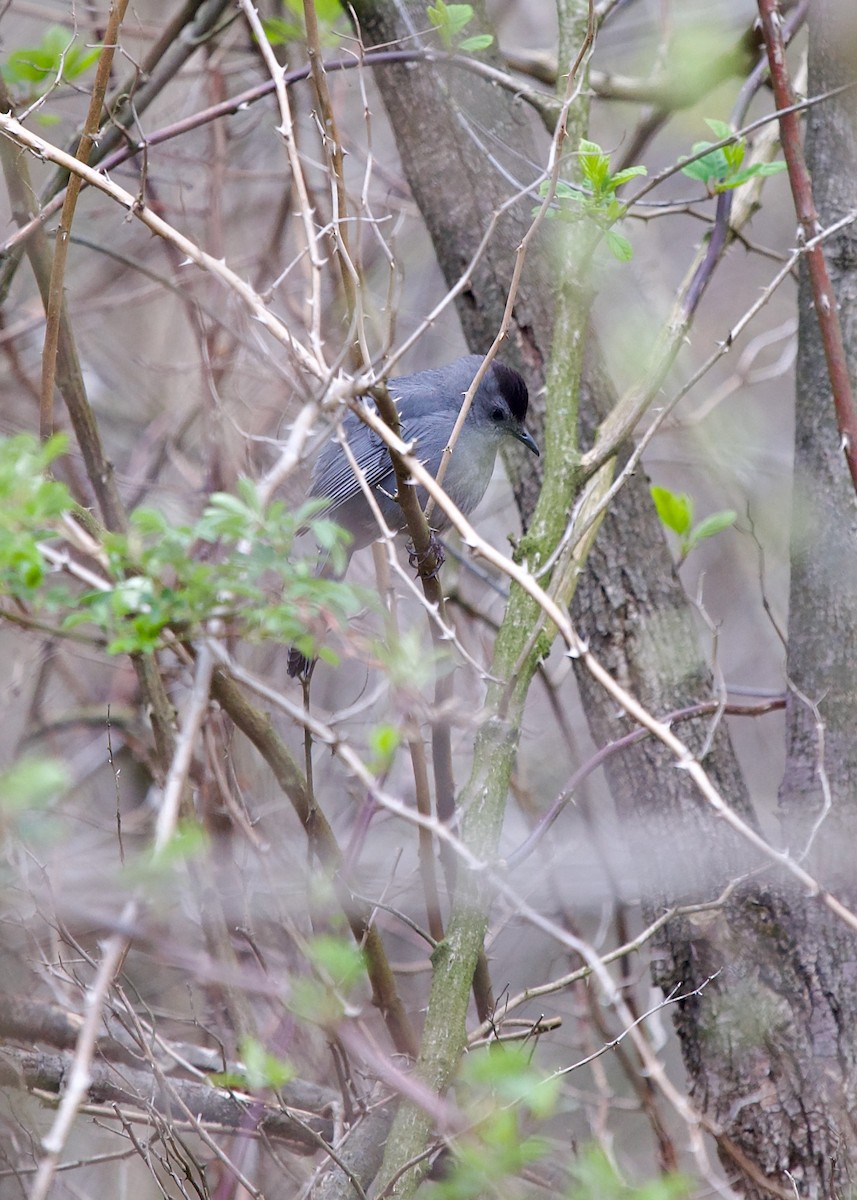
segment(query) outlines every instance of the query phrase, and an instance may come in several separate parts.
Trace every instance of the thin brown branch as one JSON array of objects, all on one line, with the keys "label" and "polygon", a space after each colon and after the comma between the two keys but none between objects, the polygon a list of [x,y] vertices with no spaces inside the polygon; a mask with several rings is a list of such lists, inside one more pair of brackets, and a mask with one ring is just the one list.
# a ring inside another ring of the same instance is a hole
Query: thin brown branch
[{"label": "thin brown branch", "polygon": [[[562,812],[573,799],[581,784],[613,755],[624,751],[650,735],[649,730],[637,729],[601,748],[576,770],[569,783],[555,802],[539,821],[526,840],[515,850],[506,856],[506,862],[511,870],[521,865],[533,852]],[[670,713],[664,718],[664,722],[671,726],[678,723],[720,713],[729,715],[758,717],[786,708],[786,697],[782,696],[753,705],[729,704],[723,705],[720,700],[707,701]]]},{"label": "thin brown branch", "polygon": [[338,896],[355,939],[364,949],[374,1002],[386,1021],[392,1041],[400,1053],[415,1057],[417,1044],[379,934],[371,921],[371,911],[355,899],[342,875],[343,856],[332,829],[323,813],[311,800],[304,777],[286,746],[275,732],[268,717],[249,702],[238,687],[222,669],[215,669],[212,679],[211,693],[234,723],[256,748],[271,770],[280,787],[291,803],[306,834],[311,850],[332,875]]},{"label": "thin brown branch", "polygon": [[[767,49],[773,92],[779,115],[781,135],[795,207],[804,242],[809,242],[817,236],[822,227],[814,201],[811,181],[804,156],[797,114],[788,110],[795,104],[787,63],[778,0],[757,0]],[[838,312],[838,305],[822,247],[818,245],[806,253],[806,261],[823,348],[832,390],[838,430],[853,486],[857,489],[857,413]]]},{"label": "thin brown branch", "polygon": [[[429,621],[429,627],[435,652],[442,652],[444,648],[441,629],[448,625],[443,592],[438,575],[441,564],[426,514],[422,510],[416,489],[410,485],[411,473],[401,456],[388,447],[396,478],[396,494],[413,546],[413,554],[427,604],[437,613],[438,621]],[[448,719],[436,721],[432,732],[432,756],[435,786],[435,801],[438,820],[449,825],[455,816],[455,787],[452,763],[451,733]],[[388,428],[399,438],[400,422],[397,408],[386,386],[382,385],[372,391],[380,415]],[[439,713],[445,712],[452,697],[452,678],[448,672],[439,671],[435,683],[435,705]],[[455,858],[447,844],[441,842],[440,853],[448,887],[453,888],[455,874]],[[354,403],[353,410],[362,418],[366,406]]]},{"label": "thin brown branch", "polygon": [[[106,526],[113,532],[127,529],[127,516],[117,488],[112,464],[106,455],[98,426],[87,396],[73,331],[63,303],[58,330],[56,381],[65,402],[76,438],[81,451],[90,485],[97,500]],[[164,771],[172,753],[173,712],[153,656],[133,655],[132,661],[151,720],[159,770]],[[8,138],[0,137],[0,159],[16,223],[24,224],[38,207],[25,158]],[[26,249],[45,309],[49,303],[52,271],[51,252],[44,230],[38,226],[35,236],[26,243]],[[0,108],[11,110],[11,102],[4,81],[0,77]],[[76,159],[65,156],[69,163],[76,164]]]},{"label": "thin brown branch", "polygon": [[[183,235],[138,198],[112,182],[102,172],[92,169],[24,127],[12,117],[0,113],[0,147],[6,146],[9,156],[8,142],[14,143],[81,176],[87,183],[108,195],[153,232],[168,241],[199,266],[214,275],[229,287],[244,301],[253,317],[278,341],[292,353],[301,367],[314,377],[321,378],[324,374],[321,362],[295,339],[283,322],[272,314],[260,296],[238,275],[213,256],[202,251],[196,243]],[[49,281],[49,275],[45,280],[45,290]]]},{"label": "thin brown branch", "polygon": [[[170,1078],[159,1085],[150,1072],[123,1067],[120,1072],[103,1062],[93,1062],[90,1067],[84,1098],[87,1106],[120,1104],[129,1120],[151,1121],[151,1114],[145,1111],[147,1106],[168,1116],[179,1098],[198,1121],[216,1128],[253,1136],[265,1136],[285,1143],[296,1154],[314,1154],[318,1149],[318,1136],[331,1141],[334,1132],[333,1123],[329,1118],[301,1111],[296,1118],[287,1110],[267,1105],[239,1091],[213,1087],[210,1083]],[[0,1083],[6,1087],[24,1087],[35,1092],[59,1095],[65,1085],[72,1062],[71,1055],[45,1053],[6,1046],[0,1059]],[[108,1108],[102,1115],[112,1116]]]},{"label": "thin brown branch", "polygon": [[[108,991],[125,958],[130,942],[128,934],[116,933],[107,940],[93,985],[86,993],[86,1013],[69,1067],[58,1087],[61,1092],[61,1101],[51,1130],[42,1140],[44,1152],[30,1195],[31,1200],[46,1200],[61,1153],[71,1133],[71,1127],[80,1108],[87,1096],[93,1080],[93,1060],[102,1014]],[[120,918],[120,923],[130,925],[136,920],[137,902],[132,900],[127,903]]]},{"label": "thin brown branch", "polygon": [[[333,207],[332,228],[337,261],[348,317],[353,320],[356,309],[361,303],[359,283],[353,264],[346,221],[348,206],[343,149],[324,64],[315,0],[304,0],[303,6],[310,70],[319,110],[318,114],[323,148],[327,162],[327,172],[331,186]],[[363,367],[368,367],[371,357],[363,338],[362,349]]]},{"label": "thin brown branch", "polygon": [[[430,493],[460,534],[465,544],[516,582],[540,607],[563,641],[569,656],[580,660],[595,680],[627,715],[648,731],[672,753],[678,766],[687,772],[706,804],[737,833],[764,857],[791,875],[806,891],[809,896],[817,899],[857,933],[857,915],[797,863],[789,852],[776,849],[741,817],[722,797],[702,765],[666,722],[655,717],[626,689],[614,680],[573,628],[567,612],[541,586],[527,569],[503,554],[478,534],[467,519],[446,495],[423,465],[377,415],[367,410],[362,417],[401,457],[418,485]],[[416,815],[375,792],[381,803],[416,823]]]},{"label": "thin brown branch", "polygon": [[292,177],[291,184],[295,191],[298,203],[298,213],[304,234],[304,242],[310,265],[310,290],[308,319],[306,324],[314,358],[320,369],[326,369],[321,328],[321,292],[324,262],[319,245],[303,160],[298,150],[295,126],[285,80],[286,69],[278,63],[257,10],[251,0],[238,0],[255,38],[274,85],[281,121],[278,130],[285,146]]},{"label": "thin brown branch", "polygon": [[[61,324],[64,319],[64,287],[71,228],[82,181],[78,175],[71,175],[66,189],[54,247],[54,253],[46,307],[46,323],[43,353],[40,413],[40,436],[44,441],[53,434],[53,402],[57,356]],[[129,0],[118,0],[111,5],[102,48],[98,60],[90,102],[75,157],[82,163],[88,162],[100,122],[102,110],[120,30]]]}]

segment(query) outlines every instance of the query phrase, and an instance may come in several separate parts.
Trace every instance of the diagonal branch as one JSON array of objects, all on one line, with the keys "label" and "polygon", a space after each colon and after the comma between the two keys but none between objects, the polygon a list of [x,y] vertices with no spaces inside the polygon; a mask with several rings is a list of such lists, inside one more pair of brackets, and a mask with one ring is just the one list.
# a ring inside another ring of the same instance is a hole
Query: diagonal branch
[{"label": "diagonal branch", "polygon": [[31,131],[9,115],[0,114],[0,134],[39,157],[63,167],[113,199],[154,233],[168,241],[200,267],[221,280],[242,299],[254,319],[260,323],[272,337],[286,347],[304,370],[319,380],[325,376],[324,365],[298,342],[282,321],[272,314],[256,291],[222,261],[201,250],[197,244],[183,235],[138,198],[112,182],[103,172],[93,169]]}]

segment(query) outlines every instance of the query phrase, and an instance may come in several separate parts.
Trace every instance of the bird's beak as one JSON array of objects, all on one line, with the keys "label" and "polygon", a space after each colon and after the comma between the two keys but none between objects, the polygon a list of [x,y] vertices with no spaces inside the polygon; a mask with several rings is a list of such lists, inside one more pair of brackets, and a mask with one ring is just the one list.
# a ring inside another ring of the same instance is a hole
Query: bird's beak
[{"label": "bird's beak", "polygon": [[536,456],[540,456],[540,452],[537,444],[532,436],[525,427],[522,426],[519,431],[515,432],[515,437],[532,451]]}]

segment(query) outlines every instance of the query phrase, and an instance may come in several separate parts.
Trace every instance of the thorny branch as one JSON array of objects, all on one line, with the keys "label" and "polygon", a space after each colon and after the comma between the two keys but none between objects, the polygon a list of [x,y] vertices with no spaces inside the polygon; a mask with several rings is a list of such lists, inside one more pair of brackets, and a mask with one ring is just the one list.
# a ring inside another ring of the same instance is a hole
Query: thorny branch
[{"label": "thorny branch", "polygon": [[857,489],[857,413],[839,317],[838,305],[819,238],[821,224],[814,202],[811,182],[803,151],[797,114],[791,110],[794,100],[786,59],[778,0],[757,0],[766,44],[774,95],[779,114],[781,135],[795,207],[806,248],[806,260],[832,392],[838,428],[853,486]]}]

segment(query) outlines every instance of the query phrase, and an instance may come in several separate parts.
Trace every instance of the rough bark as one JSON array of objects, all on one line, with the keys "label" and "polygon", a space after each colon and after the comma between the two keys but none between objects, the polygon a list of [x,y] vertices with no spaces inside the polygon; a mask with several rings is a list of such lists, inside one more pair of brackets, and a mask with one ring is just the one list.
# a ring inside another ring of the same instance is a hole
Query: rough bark
[{"label": "rough bark", "polygon": [[[659,979],[664,987],[694,985],[719,972],[705,992],[679,1006],[676,1021],[696,1105],[721,1127],[720,1156],[744,1196],[762,1199],[770,1190],[741,1176],[734,1149],[756,1163],[772,1185],[812,1200],[853,1195],[855,1165],[855,942],[852,935],[816,904],[773,876],[738,888],[722,912],[672,924],[664,940]],[[853,903],[855,892],[847,848],[854,842],[856,752],[853,674],[857,570],[854,566],[855,500],[838,439],[824,360],[808,285],[802,281],[796,436],[796,479],[789,637],[789,676],[802,694],[817,703],[825,725],[826,769],[834,804],[810,861],[823,881]],[[662,711],[706,691],[707,680],[695,674],[685,648],[693,642],[665,560],[621,549],[641,545],[633,505],[612,511],[590,560],[590,580],[578,593],[577,617],[611,670],[653,707]],[[607,775],[622,818],[645,832],[638,858],[652,866],[651,879],[671,884],[662,898],[699,900],[741,867],[727,841],[711,855],[713,823],[680,788],[664,789],[670,766],[652,744],[610,762]],[[822,226],[853,208],[853,182],[857,174],[857,128],[852,97],[846,93],[813,112],[808,123],[807,149]],[[822,807],[818,727],[812,707],[794,693],[789,707],[787,767],[781,797],[785,844],[798,853]],[[809,94],[823,92],[853,78],[855,21],[831,1],[812,7]],[[857,343],[855,235],[851,226],[830,246],[829,259],[852,363]],[[580,679],[591,726],[599,742],[619,734],[618,723],[585,679]],[[716,752],[706,763],[728,801],[745,810],[744,792],[725,755]],[[667,661],[689,664],[673,681],[652,663],[652,648]],[[626,499],[645,503],[641,479],[626,488]],[[659,626],[672,606],[674,615],[668,637]],[[686,878],[676,872],[676,862],[691,863]]]},{"label": "rough bark", "polygon": [[[722,1132],[717,1143],[733,1184],[752,1200],[771,1194],[758,1177],[807,1199],[848,1195],[855,1140],[851,1123],[854,1015],[846,979],[854,977],[854,938],[834,925],[813,901],[794,894],[770,872],[734,889],[724,910],[672,923],[663,938],[658,977],[663,987],[709,985],[674,1010],[695,1103]],[[602,530],[575,601],[575,616],[596,653],[622,682],[659,714],[711,696],[712,682],[700,650],[693,617],[647,495],[646,482],[640,473],[620,493]],[[477,245],[488,213],[509,190],[508,182],[485,166],[485,152],[464,133],[455,102],[460,82],[435,68],[387,68],[377,76],[396,135],[402,163],[448,281],[455,280]],[[705,809],[684,776],[659,747],[648,741],[610,759],[608,777],[650,903],[710,900],[749,865],[746,852]],[[484,348],[498,324],[511,268],[509,245],[516,245],[529,209],[510,215],[503,234],[481,264],[459,308],[466,339],[474,349]],[[536,274],[522,283],[511,355],[534,382],[547,358],[551,326],[550,298]],[[508,96],[468,80],[466,109],[503,130],[503,143],[532,157],[532,132]],[[725,728],[720,727],[707,753],[706,767],[727,800],[752,821],[752,812]],[[600,745],[627,731],[611,703],[581,675],[580,682],[592,735]],[[580,408],[590,432],[612,400],[593,348]],[[390,41],[404,32],[390,6],[365,2],[356,6],[367,41]],[[845,685],[851,635],[841,641],[819,622],[808,609],[822,639],[821,676],[828,680],[837,661]],[[837,82],[826,77],[818,32],[825,19],[820,5],[814,21],[814,91]],[[525,520],[532,511],[538,478],[534,470],[527,481],[516,480],[516,494]],[[844,496],[831,521],[846,539],[852,537],[853,497]],[[856,591],[840,576],[841,607],[822,609],[852,626],[849,604]],[[841,162],[844,123],[851,99],[847,93],[831,125]],[[845,469],[833,443],[826,455],[847,493]],[[853,242],[841,241],[837,252],[845,268],[853,263]],[[742,1155],[759,1166],[755,1182],[739,1169]],[[707,729],[704,725],[687,735],[692,747],[701,749]],[[834,563],[853,556],[853,543],[829,556]],[[814,784],[811,753],[802,759],[803,774]],[[815,118],[824,128],[831,115],[826,105]],[[818,697],[825,685],[817,678],[806,685]],[[824,380],[823,367],[808,365],[807,373]],[[853,745],[842,750],[846,764],[857,755]],[[810,410],[827,405],[826,396],[807,403]],[[815,331],[804,331],[802,354]],[[854,729],[848,710],[841,727]],[[828,495],[824,475],[818,491]],[[401,103],[405,90],[415,102]],[[814,734],[803,745],[815,749]]]},{"label": "rough bark", "polygon": [[[533,110],[489,83],[448,65],[395,64],[378,68],[374,74],[394,130],[402,168],[429,233],[444,277],[452,285],[465,273],[492,218],[516,191],[515,181],[526,182],[532,175],[532,163],[543,161],[547,138],[540,120]],[[516,249],[530,225],[533,196],[525,195],[499,215],[494,234],[473,270],[456,306],[465,338],[473,352],[485,352],[494,340],[506,302]],[[532,391],[543,385],[552,328],[552,295],[549,268],[535,253],[530,253],[502,357],[522,372]],[[410,2],[391,5],[371,0],[360,0],[353,6],[366,47],[385,44],[426,28],[425,4]],[[511,477],[521,511],[528,517],[535,505],[541,481],[526,452],[513,450],[509,460]],[[542,432],[543,416],[534,405],[529,419],[538,441]]]},{"label": "rough bark", "polygon": [[[857,594],[857,504],[840,445],[809,283],[803,273],[799,291],[800,323],[795,440],[795,486],[793,510],[788,671],[790,679],[804,696],[816,703],[825,728],[824,763],[834,802],[828,825],[840,825],[839,834],[854,834],[857,742],[854,735],[857,706],[853,667],[857,652],[855,601]],[[807,116],[806,153],[822,228],[852,211],[857,170],[857,117],[852,93],[835,96]],[[805,837],[823,805],[816,720],[810,706],[794,694],[789,703],[787,766],[780,797],[783,817],[792,838]],[[857,38],[857,18],[837,0],[825,0],[813,7],[810,70],[810,92],[824,91],[853,81]],[[852,380],[857,369],[857,232],[851,224],[827,243],[827,264],[835,290]]]},{"label": "rough bark", "polygon": [[[262,1104],[245,1097],[197,1080],[175,1079],[154,1085],[151,1072],[95,1062],[90,1065],[87,1102],[106,1106],[106,1115],[113,1117],[115,1105],[128,1105],[138,1110],[157,1112],[172,1119],[222,1126],[249,1134],[259,1132],[285,1145],[294,1154],[312,1155],[319,1151],[321,1137],[330,1142],[334,1132],[333,1119],[305,1112],[296,1113]],[[19,1049],[6,1046],[0,1059],[0,1086],[25,1089],[58,1097],[66,1087],[73,1060],[71,1055]]]},{"label": "rough bark", "polygon": [[[853,972],[853,935],[826,917],[817,902],[796,894],[767,872],[740,885],[723,909],[671,922],[661,941],[656,979],[665,990],[706,987],[673,1009],[695,1105],[722,1131],[717,1144],[730,1179],[742,1195],[758,1200],[772,1193],[743,1177],[735,1154],[744,1155],[776,1186],[789,1190],[789,1172],[798,1184],[801,1198],[842,1196],[854,1134],[847,1114],[854,1075],[852,990],[845,981]],[[611,513],[590,558],[588,584],[579,591],[574,616],[605,664],[655,711],[666,712],[710,694],[711,682],[695,657],[696,635],[666,558],[638,555],[639,528],[632,511]],[[647,905],[655,912],[664,903],[711,901],[750,864],[745,849],[725,833],[660,747],[649,741],[630,754],[614,755],[606,769],[622,828],[631,843]],[[724,798],[751,820],[744,788],[721,728],[704,763]],[[626,725],[581,672],[579,683],[593,735],[600,745],[626,732]],[[702,745],[706,726],[681,731],[697,752]],[[645,504],[644,480],[632,480],[630,494]]]}]

